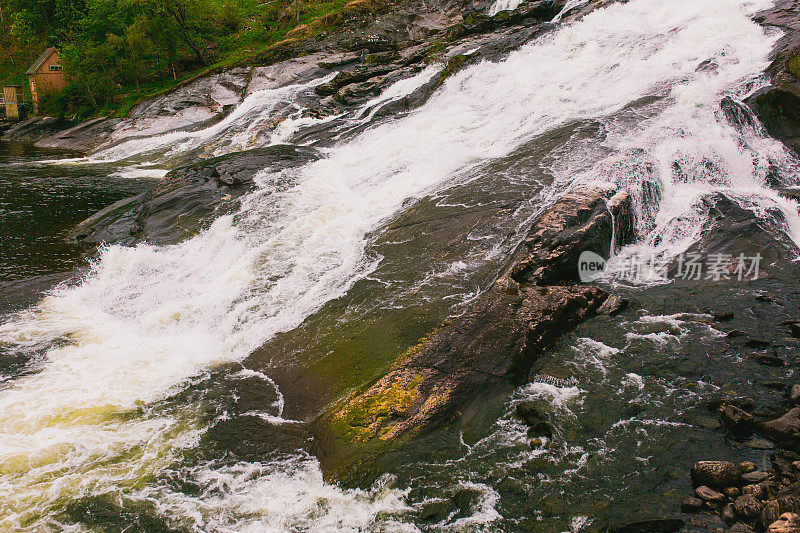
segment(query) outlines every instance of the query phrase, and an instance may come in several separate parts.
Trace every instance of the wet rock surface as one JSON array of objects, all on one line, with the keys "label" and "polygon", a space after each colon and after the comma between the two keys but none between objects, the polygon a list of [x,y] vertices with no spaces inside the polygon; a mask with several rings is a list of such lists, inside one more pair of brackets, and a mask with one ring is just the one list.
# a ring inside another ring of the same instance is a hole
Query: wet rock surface
[{"label": "wet rock surface", "polygon": [[[741,528],[729,530],[736,531],[746,527],[754,531],[791,531],[798,526],[792,514],[800,511],[800,456],[795,451],[800,443],[800,434],[796,431],[797,408],[792,408],[786,414],[773,420],[761,421],[754,426],[754,430],[766,434],[780,442],[783,447],[770,454],[771,468],[759,470],[752,462],[743,462],[737,465],[726,461],[699,461],[691,467],[691,476],[695,489],[694,494],[683,499],[681,509],[684,513],[709,512],[716,513],[728,524],[741,524]],[[711,488],[703,483],[716,487]]]},{"label": "wet rock surface", "polygon": [[[606,292],[591,286],[543,284],[537,275],[552,283],[568,283],[574,279],[563,258],[575,255],[566,243],[571,242],[576,249],[595,239],[595,231],[610,238],[616,215],[618,224],[624,224],[630,215],[628,195],[607,188],[583,187],[568,193],[541,216],[530,232],[533,237],[521,245],[516,260],[501,278],[462,314],[447,321],[420,343],[401,355],[387,373],[375,383],[348,398],[319,417],[313,424],[316,451],[326,472],[342,481],[353,482],[370,473],[383,454],[446,425],[458,422],[459,415],[478,400],[485,401],[494,394],[505,393],[524,381],[533,364],[553,342],[583,320],[592,316],[608,297]],[[532,437],[547,437],[553,434],[548,422],[534,409],[521,407],[517,414],[529,426]],[[562,278],[556,278],[551,272],[561,272]],[[577,271],[577,260],[572,269]]]},{"label": "wet rock surface", "polygon": [[319,157],[316,149],[277,145],[243,152],[175,170],[162,179],[155,188],[138,196],[122,200],[92,216],[70,232],[69,239],[88,245],[104,243],[130,245],[140,242],[155,244],[173,244],[198,233],[220,215],[233,211],[238,205],[238,200],[255,187],[254,178],[258,172],[267,169],[278,171],[304,164]]},{"label": "wet rock surface", "polygon": [[774,51],[774,60],[766,71],[771,80],[770,87],[759,90],[745,101],[755,112],[770,135],[781,140],[794,151],[800,153],[800,8],[794,0],[781,0],[772,8],[757,15],[756,20],[767,27],[779,28],[784,34]]}]

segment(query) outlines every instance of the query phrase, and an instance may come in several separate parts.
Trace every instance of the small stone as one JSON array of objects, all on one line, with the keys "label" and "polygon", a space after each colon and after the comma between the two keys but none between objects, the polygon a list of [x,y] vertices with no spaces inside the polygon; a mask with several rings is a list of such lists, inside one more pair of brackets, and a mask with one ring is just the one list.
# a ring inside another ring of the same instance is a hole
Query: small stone
[{"label": "small stone", "polygon": [[762,471],[753,471],[740,476],[742,482],[748,485],[761,483],[769,478],[769,473]]},{"label": "small stone", "polygon": [[725,523],[729,524],[733,524],[737,519],[736,513],[732,504],[728,503],[730,504],[725,505],[721,511],[720,516]]},{"label": "small stone", "polygon": [[800,403],[800,385],[796,385],[798,384],[792,386],[790,393],[790,400],[794,403]]},{"label": "small stone", "polygon": [[722,491],[726,496],[732,500],[733,500],[737,499],[741,494],[741,490],[737,487],[727,487]]},{"label": "small stone", "polygon": [[793,462],[792,463],[792,467],[795,471],[796,470],[800,471],[800,461],[795,461]]},{"label": "small stone", "polygon": [[747,461],[743,461],[738,464],[741,473],[745,474],[753,471],[757,470],[757,466],[753,462]]},{"label": "small stone", "polygon": [[726,533],[755,533],[753,529],[747,525],[741,522],[738,522],[732,526]]},{"label": "small stone", "polygon": [[691,466],[691,476],[694,486],[699,486],[704,485],[712,487],[720,487],[731,486],[737,484],[739,476],[739,468],[734,464],[727,461],[700,461]]},{"label": "small stone", "polygon": [[721,493],[714,490],[707,486],[700,486],[695,489],[695,493],[697,497],[704,501],[712,503],[721,503],[725,501],[725,496]]},{"label": "small stone", "polygon": [[732,433],[738,435],[746,435],[751,433],[754,419],[752,415],[734,405],[728,404],[723,407],[722,412],[722,420],[726,428]]},{"label": "small stone", "polygon": [[734,510],[738,515],[748,519],[757,517],[763,508],[764,504],[751,494],[747,494],[739,497],[733,502],[733,506]]},{"label": "small stone", "polygon": [[682,499],[681,506],[681,510],[686,513],[693,513],[697,512],[701,510],[703,506],[703,501],[697,497],[687,496]]},{"label": "small stone", "polygon": [[755,360],[760,364],[765,366],[778,367],[782,367],[784,364],[783,360],[778,357],[774,355],[766,354],[759,354],[755,356]]}]

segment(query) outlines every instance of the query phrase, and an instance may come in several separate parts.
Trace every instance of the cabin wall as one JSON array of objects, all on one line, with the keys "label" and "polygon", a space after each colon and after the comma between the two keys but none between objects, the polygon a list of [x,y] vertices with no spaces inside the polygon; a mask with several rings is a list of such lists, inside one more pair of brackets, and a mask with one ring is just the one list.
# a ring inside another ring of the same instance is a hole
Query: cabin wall
[{"label": "cabin wall", "polygon": [[30,87],[35,102],[38,101],[37,95],[58,93],[65,87],[66,83],[63,70],[54,71],[50,70],[50,65],[61,65],[60,60],[60,54],[54,51],[42,64],[33,75],[29,75]]}]

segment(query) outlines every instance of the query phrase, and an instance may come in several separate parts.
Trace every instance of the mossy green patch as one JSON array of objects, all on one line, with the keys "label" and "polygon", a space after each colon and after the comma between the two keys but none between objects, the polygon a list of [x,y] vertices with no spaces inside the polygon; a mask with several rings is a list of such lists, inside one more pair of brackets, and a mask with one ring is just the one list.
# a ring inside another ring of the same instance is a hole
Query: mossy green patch
[{"label": "mossy green patch", "polygon": [[448,78],[452,75],[464,65],[468,59],[468,56],[462,54],[458,54],[450,58],[445,69],[441,73],[438,78],[438,84],[441,84]]},{"label": "mossy green patch", "polygon": [[794,57],[788,60],[786,64],[786,69],[794,75],[800,77],[800,56]]},{"label": "mossy green patch", "polygon": [[375,391],[370,391],[351,400],[336,413],[334,413],[331,428],[338,438],[351,442],[366,442],[389,432],[392,427],[385,422],[398,418],[412,406],[414,400],[418,393],[417,389],[423,378],[422,375],[417,374],[404,379],[401,376]]}]

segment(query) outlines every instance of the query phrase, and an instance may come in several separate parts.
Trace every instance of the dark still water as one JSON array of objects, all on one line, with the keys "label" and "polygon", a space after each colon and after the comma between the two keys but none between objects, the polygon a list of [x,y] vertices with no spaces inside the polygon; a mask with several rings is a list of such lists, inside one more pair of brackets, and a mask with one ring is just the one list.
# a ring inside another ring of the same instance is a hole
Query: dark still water
[{"label": "dark still water", "polygon": [[146,190],[155,181],[148,179],[132,179],[113,176],[111,167],[48,163],[42,161],[68,160],[77,154],[62,151],[38,149],[28,143],[0,142],[0,314],[30,302],[30,292],[38,293],[37,288],[45,288],[63,277],[58,275],[71,272],[81,263],[82,247],[67,241],[66,234],[76,224],[102,208],[120,199]]}]

